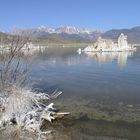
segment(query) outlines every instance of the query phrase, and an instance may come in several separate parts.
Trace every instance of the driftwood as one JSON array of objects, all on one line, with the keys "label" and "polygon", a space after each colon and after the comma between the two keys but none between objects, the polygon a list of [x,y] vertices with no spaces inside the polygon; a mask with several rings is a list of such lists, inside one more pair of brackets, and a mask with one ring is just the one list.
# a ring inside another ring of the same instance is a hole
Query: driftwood
[{"label": "driftwood", "polygon": [[49,95],[45,93],[40,93],[32,92],[31,90],[23,88],[20,88],[16,86],[12,86],[12,87],[9,93],[7,93],[7,95],[8,96],[0,97],[0,106],[1,110],[0,123],[0,127],[3,128],[4,128],[10,125],[17,125],[19,129],[30,131],[37,132],[39,137],[42,134],[47,134],[52,132],[50,131],[42,132],[41,129],[40,129],[45,119],[46,120],[50,122],[50,123],[57,118],[59,118],[64,117],[64,116],[69,114],[69,112],[56,112],[56,110],[53,103],[51,103],[48,105],[45,104],[44,101],[56,98],[63,92],[59,92],[55,91],[52,95]]}]

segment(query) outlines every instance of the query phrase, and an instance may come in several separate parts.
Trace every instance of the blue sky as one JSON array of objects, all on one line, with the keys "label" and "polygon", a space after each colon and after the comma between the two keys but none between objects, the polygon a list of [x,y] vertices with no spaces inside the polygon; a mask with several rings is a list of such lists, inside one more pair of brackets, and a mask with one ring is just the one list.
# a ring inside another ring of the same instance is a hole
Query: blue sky
[{"label": "blue sky", "polygon": [[10,30],[17,27],[18,28],[26,28],[37,27],[41,25],[45,25],[49,27],[55,28],[59,26],[63,26],[68,25],[85,28],[97,29],[101,29],[106,30],[114,28],[129,28],[135,26],[139,26],[140,24],[140,0],[0,0],[0,30]]}]

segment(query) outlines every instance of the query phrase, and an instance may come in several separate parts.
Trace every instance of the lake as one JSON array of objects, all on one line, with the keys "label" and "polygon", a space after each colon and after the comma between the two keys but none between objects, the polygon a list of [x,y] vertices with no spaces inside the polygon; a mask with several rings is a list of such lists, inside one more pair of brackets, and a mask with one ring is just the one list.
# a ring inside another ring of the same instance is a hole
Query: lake
[{"label": "lake", "polygon": [[[55,102],[57,106],[62,111],[67,111],[72,112],[69,119],[64,121],[60,124],[54,123],[56,125],[55,129],[59,132],[59,136],[55,139],[88,140],[129,140],[127,139],[136,140],[140,139],[140,95],[140,49],[138,46],[136,52],[131,52],[89,53],[85,53],[77,54],[77,47],[65,48],[61,48],[57,47],[55,48],[47,48],[45,51],[36,53],[34,57],[34,60],[31,66],[32,70],[31,71],[30,77],[35,89],[43,92],[52,93],[55,89],[62,91],[63,93]],[[29,59],[33,56],[28,55]]]}]

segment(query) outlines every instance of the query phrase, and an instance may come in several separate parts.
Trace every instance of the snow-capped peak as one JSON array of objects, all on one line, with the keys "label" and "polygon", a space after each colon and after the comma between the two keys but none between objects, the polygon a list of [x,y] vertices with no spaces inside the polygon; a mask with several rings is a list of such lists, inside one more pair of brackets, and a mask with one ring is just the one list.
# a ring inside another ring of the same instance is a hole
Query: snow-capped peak
[{"label": "snow-capped peak", "polygon": [[53,33],[55,33],[55,29],[49,28],[43,25],[42,24],[39,28],[38,26],[38,30],[37,28],[38,32],[40,32]]},{"label": "snow-capped peak", "polygon": [[46,29],[47,27],[43,25],[42,24],[39,28],[38,26],[38,29]]},{"label": "snow-capped peak", "polygon": [[64,33],[68,34],[72,34],[70,35],[74,34],[82,36],[88,35],[90,36],[95,33],[98,34],[102,33],[101,32],[97,30],[90,30],[82,28],[78,28],[74,26],[62,26],[58,28],[48,28],[47,26],[41,25],[40,27],[31,29],[27,29],[24,31],[29,31],[29,30],[33,32],[33,34],[37,35],[46,34],[55,34],[53,33],[58,34]]},{"label": "snow-capped peak", "polygon": [[56,33],[61,33],[74,34],[91,34],[92,31],[90,30],[79,28],[72,26],[64,26],[60,27],[56,29],[55,28]]}]

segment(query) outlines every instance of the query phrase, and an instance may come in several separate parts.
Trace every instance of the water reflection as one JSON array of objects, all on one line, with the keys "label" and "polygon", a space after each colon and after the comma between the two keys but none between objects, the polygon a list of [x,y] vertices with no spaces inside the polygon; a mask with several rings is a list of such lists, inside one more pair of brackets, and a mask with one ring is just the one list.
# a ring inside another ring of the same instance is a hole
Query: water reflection
[{"label": "water reflection", "polygon": [[102,64],[105,63],[111,63],[113,60],[117,59],[118,64],[121,66],[125,66],[127,63],[128,56],[129,57],[133,55],[133,52],[85,52],[88,56],[94,58],[97,62]]},{"label": "water reflection", "polygon": [[54,65],[58,64],[58,63],[60,64],[69,66],[78,64],[82,63],[86,61],[85,58],[85,56],[81,55],[77,55],[76,49],[78,48],[48,48],[42,51],[35,51],[30,53],[30,51],[27,51],[24,55],[26,59],[36,58],[35,61],[41,65],[45,64]]},{"label": "water reflection", "polygon": [[[139,95],[140,87],[139,85],[140,81],[140,76],[139,72],[140,68],[140,49],[133,53],[131,52],[116,52],[88,53],[86,54],[82,52],[79,56],[77,53],[77,48],[47,48],[42,51],[37,51],[27,52],[22,55],[23,60],[33,60],[32,70],[30,75],[33,82],[35,88],[38,88],[45,92],[52,91],[57,88],[63,91],[63,94],[55,101],[58,106],[63,110],[70,111],[72,116],[77,117],[76,121],[67,121],[67,123],[63,122],[64,126],[58,126],[59,133],[59,139],[56,135],[56,140],[76,140],[80,139],[93,140],[93,139],[100,140],[122,140],[126,139],[139,140],[140,138],[140,124],[128,124],[115,121],[118,120],[123,120],[133,122],[140,121],[140,93]],[[125,66],[127,63],[127,68],[122,70],[118,69],[117,63],[121,66]],[[109,65],[104,65],[103,64],[101,68],[95,61],[101,64],[109,63]],[[117,123],[102,122],[101,120],[107,120],[115,122]],[[93,119],[97,119],[100,121],[93,121]],[[2,59],[0,56],[0,62]],[[84,116],[88,118],[82,117]],[[60,135],[62,136],[60,139]]]}]

